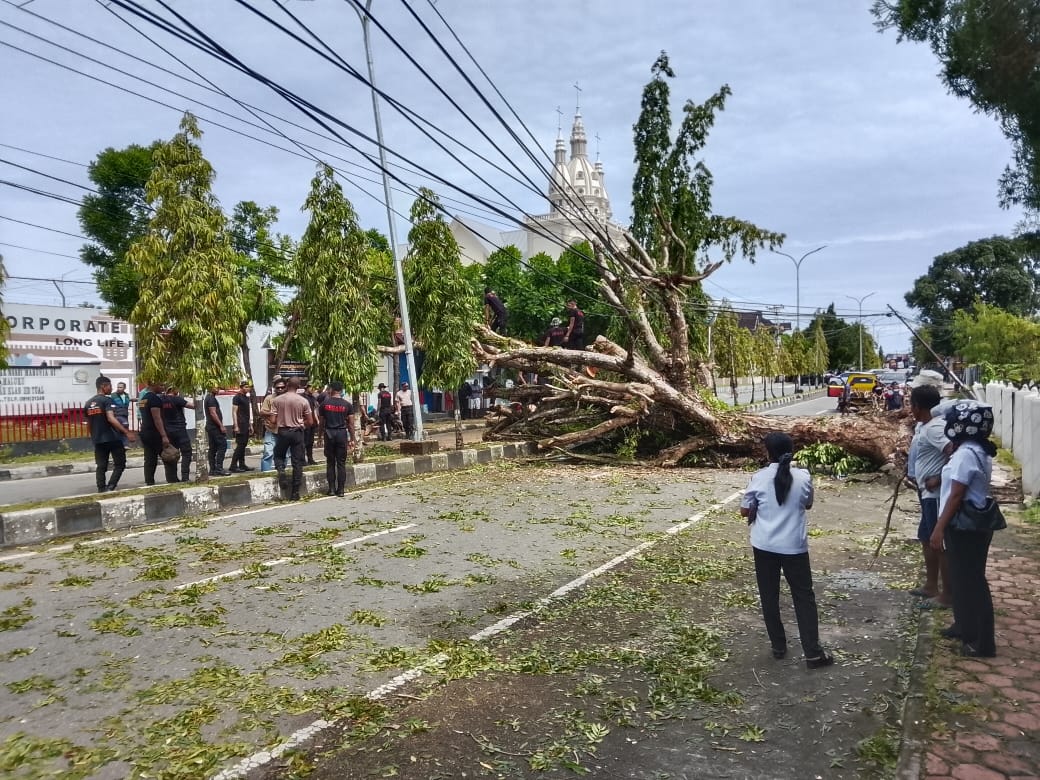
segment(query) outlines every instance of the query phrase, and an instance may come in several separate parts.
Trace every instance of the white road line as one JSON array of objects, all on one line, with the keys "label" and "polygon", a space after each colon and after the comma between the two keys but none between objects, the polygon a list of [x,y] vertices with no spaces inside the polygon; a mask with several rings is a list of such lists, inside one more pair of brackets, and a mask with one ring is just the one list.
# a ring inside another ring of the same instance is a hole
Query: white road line
[{"label": "white road line", "polygon": [[[513,614],[470,636],[469,640],[479,642],[502,632],[521,620],[537,613],[566,594],[582,586],[590,580],[612,569],[661,541],[662,537],[641,544],[633,548],[558,588],[538,601],[532,609]],[[321,719],[295,732],[284,741],[268,750],[259,752],[214,775],[210,780],[236,780],[261,767],[290,750],[297,748],[337,722]],[[440,652],[420,665],[406,671],[367,693],[366,698],[373,701],[382,699],[407,683],[422,676],[427,671],[433,669],[447,661],[449,656]],[[666,529],[665,534],[675,535],[701,520],[707,514],[728,504],[742,496],[743,491],[737,491],[684,521]]]},{"label": "white road line", "polygon": [[[356,538],[339,542],[329,545],[327,549],[336,549],[357,544],[389,534],[407,530],[416,527],[416,523],[410,523],[375,532]],[[182,590],[193,586],[236,578],[244,574],[245,570],[241,568],[176,586],[173,590]],[[316,552],[309,552],[298,555],[285,557],[261,562],[260,567],[271,568],[314,555]]]}]

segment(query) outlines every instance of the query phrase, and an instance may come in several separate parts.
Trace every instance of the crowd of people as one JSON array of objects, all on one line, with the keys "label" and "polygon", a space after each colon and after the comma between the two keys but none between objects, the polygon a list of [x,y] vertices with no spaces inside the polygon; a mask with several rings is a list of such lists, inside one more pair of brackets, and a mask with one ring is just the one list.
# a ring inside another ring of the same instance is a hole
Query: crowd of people
[{"label": "crowd of people", "polygon": [[[994,530],[1004,526],[991,496],[992,459],[997,450],[990,438],[994,421],[993,408],[972,399],[941,400],[942,376],[934,372],[922,372],[911,385],[909,407],[915,430],[908,455],[908,479],[919,493],[920,513],[917,536],[922,545],[925,575],[923,585],[910,591],[925,609],[952,609],[953,621],[941,632],[944,637],[960,643],[961,654],[971,657],[993,657],[996,653],[993,604],[986,576],[986,563]],[[748,520],[762,614],[774,658],[782,659],[787,653],[787,639],[780,613],[780,578],[782,573],[789,585],[806,665],[813,669],[833,664],[833,656],[820,645],[817,610],[808,552],[807,511],[812,508],[814,495],[811,477],[806,470],[792,467],[793,442],[786,434],[772,433],[763,441],[770,464],[753,475],[741,501],[741,514]]]},{"label": "crowd of people", "polygon": [[[228,470],[224,466],[229,447],[228,430],[218,396],[221,390],[215,382],[208,388],[203,400],[209,475],[222,476],[256,470],[245,461],[255,419],[263,426],[263,446],[260,462],[260,472],[277,471],[283,492],[293,499],[299,499],[303,467],[316,464],[313,447],[320,441],[324,448],[330,495],[342,495],[345,488],[347,455],[356,446],[353,405],[343,395],[343,383],[334,380],[321,390],[299,378],[274,375],[271,388],[254,414],[251,382],[243,380],[232,399],[231,430],[234,445]],[[102,376],[96,380],[96,394],[85,403],[84,412],[94,447],[98,493],[116,490],[126,466],[126,448],[139,439],[143,454],[143,473],[145,486],[155,485],[159,462],[163,463],[166,483],[188,482],[194,451],[184,411],[196,407],[193,399],[182,396],[175,387],[158,382],[147,383],[137,398],[137,433],[130,426],[131,407],[134,403],[122,381],[114,391],[110,378]],[[399,390],[392,395],[381,382],[376,398],[380,440],[389,441],[398,429],[411,438],[414,428],[414,402],[408,382],[402,382]],[[360,413],[363,436],[371,419],[363,408]]]}]

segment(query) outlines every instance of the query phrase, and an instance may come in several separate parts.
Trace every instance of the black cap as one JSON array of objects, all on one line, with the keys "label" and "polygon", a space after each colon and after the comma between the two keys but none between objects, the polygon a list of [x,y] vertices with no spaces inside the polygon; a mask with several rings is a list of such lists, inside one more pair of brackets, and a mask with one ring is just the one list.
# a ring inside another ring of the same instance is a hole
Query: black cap
[{"label": "black cap", "polygon": [[379,383],[381,384],[378,384],[377,389],[385,389],[386,387],[387,386],[383,383]]}]

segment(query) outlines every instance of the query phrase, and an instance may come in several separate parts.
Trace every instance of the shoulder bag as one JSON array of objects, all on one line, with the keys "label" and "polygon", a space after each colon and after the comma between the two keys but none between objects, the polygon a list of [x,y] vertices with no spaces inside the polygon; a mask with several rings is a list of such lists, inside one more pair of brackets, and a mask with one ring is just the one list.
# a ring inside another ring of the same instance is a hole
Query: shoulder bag
[{"label": "shoulder bag", "polygon": [[[951,520],[950,525],[954,530],[980,532],[990,532],[1004,529],[1008,526],[998,503],[992,496],[987,496],[985,505],[981,508],[976,508],[965,496],[957,512]],[[982,465],[977,452],[972,451],[978,461],[981,469]]]}]

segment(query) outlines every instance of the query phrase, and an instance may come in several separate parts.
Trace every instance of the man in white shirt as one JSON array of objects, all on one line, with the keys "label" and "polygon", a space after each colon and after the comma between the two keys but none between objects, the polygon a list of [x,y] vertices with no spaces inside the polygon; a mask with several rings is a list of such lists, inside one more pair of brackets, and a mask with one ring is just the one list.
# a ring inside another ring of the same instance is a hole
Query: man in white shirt
[{"label": "man in white shirt", "polygon": [[401,388],[395,395],[395,404],[397,413],[399,414],[408,439],[412,439],[414,428],[414,404],[410,388],[408,382],[401,382]]},{"label": "man in white shirt", "polygon": [[928,599],[920,604],[924,608],[947,608],[953,603],[949,585],[948,568],[943,551],[931,549],[930,538],[937,522],[942,468],[946,461],[944,450],[948,441],[945,435],[945,422],[941,412],[936,414],[935,410],[941,410],[939,389],[925,382],[912,387],[910,395],[910,412],[917,423],[911,449],[911,461],[908,465],[908,474],[917,486],[920,500],[921,514],[917,536],[921,542],[926,569],[925,582],[921,587],[911,591],[912,595]]}]

